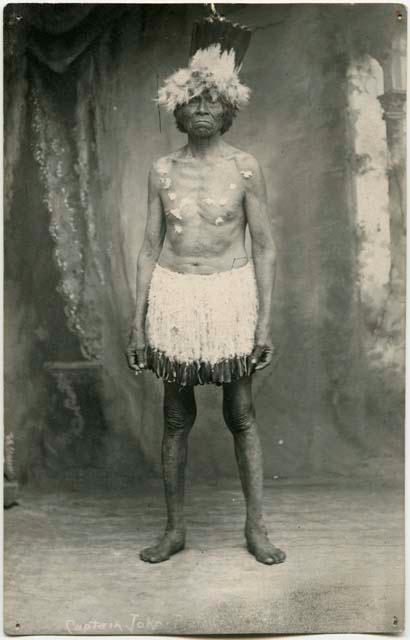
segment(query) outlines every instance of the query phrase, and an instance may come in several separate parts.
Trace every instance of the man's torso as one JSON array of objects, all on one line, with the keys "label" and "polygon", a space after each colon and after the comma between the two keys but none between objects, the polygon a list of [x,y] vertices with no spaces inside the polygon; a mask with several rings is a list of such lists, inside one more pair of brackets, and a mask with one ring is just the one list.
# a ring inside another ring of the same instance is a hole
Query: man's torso
[{"label": "man's torso", "polygon": [[192,157],[184,148],[157,161],[154,166],[159,175],[160,197],[166,224],[166,232],[163,246],[158,262],[161,266],[182,272],[197,273],[208,273],[227,270],[243,266],[248,260],[245,247],[246,216],[244,206],[244,179],[240,169],[246,154],[228,145],[224,145],[223,155],[206,159]]}]

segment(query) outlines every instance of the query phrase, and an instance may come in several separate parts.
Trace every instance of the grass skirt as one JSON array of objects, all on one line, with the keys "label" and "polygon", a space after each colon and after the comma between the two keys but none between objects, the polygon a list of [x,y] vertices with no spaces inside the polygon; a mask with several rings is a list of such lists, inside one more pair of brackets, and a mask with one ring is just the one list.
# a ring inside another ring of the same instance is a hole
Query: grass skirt
[{"label": "grass skirt", "polygon": [[219,384],[232,381],[251,373],[250,355],[253,350],[258,308],[258,295],[253,263],[249,262],[243,266],[232,270],[203,275],[182,273],[167,269],[156,264],[150,284],[146,322],[147,352],[147,366],[163,381],[176,382],[183,386],[211,383]]}]

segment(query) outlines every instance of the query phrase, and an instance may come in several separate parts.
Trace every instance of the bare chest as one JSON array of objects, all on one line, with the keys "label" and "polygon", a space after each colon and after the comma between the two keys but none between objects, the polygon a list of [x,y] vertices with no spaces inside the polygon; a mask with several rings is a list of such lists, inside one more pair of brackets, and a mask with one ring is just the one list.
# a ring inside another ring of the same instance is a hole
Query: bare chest
[{"label": "bare chest", "polygon": [[161,197],[163,208],[170,221],[178,220],[180,224],[194,225],[196,226],[202,223],[218,226],[224,225],[237,219],[243,215],[243,189],[241,176],[233,160],[224,160],[211,164],[205,164],[186,162],[174,162],[168,173],[161,178]]}]

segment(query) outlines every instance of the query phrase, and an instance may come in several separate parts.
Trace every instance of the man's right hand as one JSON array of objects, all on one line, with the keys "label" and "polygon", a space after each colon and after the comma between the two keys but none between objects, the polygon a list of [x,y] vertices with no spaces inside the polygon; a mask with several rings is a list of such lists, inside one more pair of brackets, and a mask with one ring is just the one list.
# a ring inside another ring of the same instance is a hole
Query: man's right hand
[{"label": "man's right hand", "polygon": [[135,373],[137,375],[147,368],[147,364],[146,351],[145,336],[134,327],[131,330],[128,346],[126,352],[126,356],[128,365]]}]

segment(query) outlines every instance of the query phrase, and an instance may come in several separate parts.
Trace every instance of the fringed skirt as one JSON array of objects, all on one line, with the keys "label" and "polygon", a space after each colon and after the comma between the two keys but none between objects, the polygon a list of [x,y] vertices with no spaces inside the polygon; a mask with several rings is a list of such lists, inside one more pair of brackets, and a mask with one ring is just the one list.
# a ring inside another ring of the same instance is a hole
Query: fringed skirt
[{"label": "fringed skirt", "polygon": [[156,264],[150,284],[146,322],[147,354],[147,367],[164,381],[175,382],[182,386],[212,383],[219,385],[225,382],[231,382],[243,376],[251,374],[250,357],[253,349],[258,309],[258,295],[253,263],[249,262],[243,266],[232,270],[203,275],[182,273],[167,269]]}]

